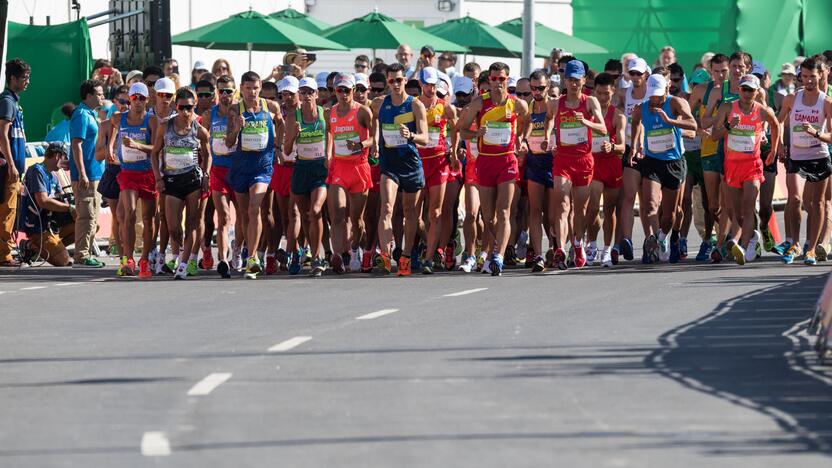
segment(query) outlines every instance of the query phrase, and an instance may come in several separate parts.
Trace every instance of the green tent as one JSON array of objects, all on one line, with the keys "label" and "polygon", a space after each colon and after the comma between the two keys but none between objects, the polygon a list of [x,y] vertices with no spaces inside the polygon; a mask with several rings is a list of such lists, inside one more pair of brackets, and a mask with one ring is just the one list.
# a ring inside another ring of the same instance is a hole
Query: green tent
[{"label": "green tent", "polygon": [[588,54],[580,57],[599,69],[609,57],[619,58],[623,52],[634,52],[652,64],[663,46],[670,45],[677,50],[677,60],[689,73],[705,51],[720,52],[729,54],[737,50],[745,50],[767,67],[775,80],[782,63],[792,61],[795,56],[815,54],[829,48],[827,35],[832,25],[832,3],[827,0],[701,0],[694,2],[679,2],[675,0],[573,0],[573,35],[609,48],[610,54]]},{"label": "green tent", "polygon": [[36,26],[8,22],[8,46],[7,59],[20,58],[26,61],[32,68],[30,83],[26,91],[22,92],[20,103],[23,110],[28,141],[42,141],[50,127],[53,111],[67,101],[78,102],[80,83],[89,77],[93,64],[87,21],[83,18],[79,21],[49,26]]}]

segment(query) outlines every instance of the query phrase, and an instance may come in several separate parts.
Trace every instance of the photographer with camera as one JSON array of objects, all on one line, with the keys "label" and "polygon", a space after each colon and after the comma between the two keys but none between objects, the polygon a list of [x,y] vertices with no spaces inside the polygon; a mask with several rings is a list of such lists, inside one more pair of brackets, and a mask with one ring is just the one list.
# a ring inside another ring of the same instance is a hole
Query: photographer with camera
[{"label": "photographer with camera", "polygon": [[65,245],[74,243],[75,225],[74,221],[75,209],[70,195],[63,193],[54,173],[59,169],[68,167],[68,153],[64,143],[52,142],[47,148],[42,162],[29,167],[24,175],[20,215],[20,228],[27,236],[28,240],[21,243],[21,256],[24,262],[28,262],[36,255],[54,266],[69,266],[73,264]]}]

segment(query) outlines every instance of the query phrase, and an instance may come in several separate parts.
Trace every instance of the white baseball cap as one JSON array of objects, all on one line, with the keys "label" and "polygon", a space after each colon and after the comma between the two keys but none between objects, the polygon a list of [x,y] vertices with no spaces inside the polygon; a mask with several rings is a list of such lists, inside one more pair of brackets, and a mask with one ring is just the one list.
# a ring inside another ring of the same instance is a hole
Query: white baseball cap
[{"label": "white baseball cap", "polygon": [[194,62],[194,64],[192,70],[209,70],[206,65],[202,60],[198,60]]},{"label": "white baseball cap", "polygon": [[457,75],[453,80],[453,88],[455,93],[459,93],[470,94],[473,90],[473,81],[469,77],[462,75]]},{"label": "white baseball cap", "polygon": [[665,96],[667,89],[667,81],[662,75],[658,74],[654,74],[649,77],[647,81],[647,88],[646,97],[661,96]]},{"label": "white baseball cap", "polygon": [[298,89],[306,87],[307,88],[315,90],[318,88],[317,83],[315,79],[311,77],[305,77],[300,80],[298,85]]},{"label": "white baseball cap", "polygon": [[297,93],[299,86],[299,82],[297,78],[293,76],[286,76],[278,82],[277,87],[279,92],[287,91],[291,93]]},{"label": "white baseball cap", "polygon": [[649,70],[649,68],[646,62],[643,58],[639,57],[632,59],[628,62],[627,71],[637,71],[643,74]]},{"label": "white baseball cap", "polygon": [[448,85],[445,81],[441,80],[436,84],[436,89],[437,93],[441,93],[443,97],[447,96],[449,93]]},{"label": "white baseball cap", "polygon": [[432,84],[436,85],[439,81],[439,73],[437,69],[433,67],[425,67],[420,71],[419,78],[420,83],[425,84]]},{"label": "white baseball cap", "polygon": [[452,79],[445,73],[439,70],[438,74],[440,79],[438,85],[444,84],[445,85],[443,93],[447,95],[449,94],[453,94],[453,84]]},{"label": "white baseball cap", "polygon": [[164,77],[159,79],[155,82],[154,88],[157,93],[162,93],[175,94],[176,92],[175,85],[173,81],[168,78]]},{"label": "white baseball cap", "polygon": [[356,86],[361,85],[365,87],[366,88],[370,88],[369,77],[367,74],[363,73],[355,73],[353,74]]},{"label": "white baseball cap", "polygon": [[336,88],[340,87],[355,88],[356,82],[353,76],[354,75],[342,73],[335,77],[333,87]]},{"label": "white baseball cap", "polygon": [[318,88],[327,88],[327,78],[329,74],[328,72],[319,72],[316,76],[315,78],[316,82]]},{"label": "white baseball cap", "polygon": [[760,81],[755,75],[751,74],[747,74],[740,78],[739,85],[741,87],[748,87],[756,90],[760,88]]},{"label": "white baseball cap", "polygon": [[128,95],[131,96],[137,94],[141,95],[148,98],[149,92],[147,87],[144,83],[140,82],[136,82],[131,85],[129,89]]}]

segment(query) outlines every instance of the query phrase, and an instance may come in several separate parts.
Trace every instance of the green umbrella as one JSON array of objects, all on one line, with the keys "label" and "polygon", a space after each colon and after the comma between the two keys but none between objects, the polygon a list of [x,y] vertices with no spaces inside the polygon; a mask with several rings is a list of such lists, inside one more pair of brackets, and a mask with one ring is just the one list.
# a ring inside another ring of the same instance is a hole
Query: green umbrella
[{"label": "green umbrella", "polygon": [[424,31],[410,26],[377,12],[373,12],[359,18],[354,19],[325,31],[324,37],[343,44],[349,47],[371,49],[375,52],[376,49],[396,49],[402,44],[412,45],[417,48],[426,45],[432,45],[436,50],[456,52],[467,52],[467,48]]},{"label": "green umbrella", "polygon": [[268,15],[270,17],[292,25],[306,31],[315,33],[320,35],[323,31],[332,27],[333,26],[291,8],[288,8]]},{"label": "green umbrella", "polygon": [[[535,26],[535,42],[545,48],[551,49],[557,47],[568,51],[574,55],[583,54],[605,54],[610,52],[605,48],[593,43],[564,33],[550,28],[536,21]],[[523,24],[522,18],[516,18],[495,26],[500,29],[522,38]]]},{"label": "green umbrella", "polygon": [[303,48],[310,50],[349,50],[342,45],[324,38],[317,34],[305,31],[292,25],[263,15],[251,10],[233,15],[226,19],[185,32],[172,37],[172,44],[210,49],[233,50],[249,50],[249,68],[251,68],[251,51],[285,51]]},{"label": "green umbrella", "polygon": [[[514,35],[469,16],[454,19],[435,25],[423,29],[430,33],[445,38],[458,44],[467,46],[473,54],[490,56],[520,58],[523,52],[523,40]],[[542,57],[548,57],[549,51],[536,46],[535,56]]]}]

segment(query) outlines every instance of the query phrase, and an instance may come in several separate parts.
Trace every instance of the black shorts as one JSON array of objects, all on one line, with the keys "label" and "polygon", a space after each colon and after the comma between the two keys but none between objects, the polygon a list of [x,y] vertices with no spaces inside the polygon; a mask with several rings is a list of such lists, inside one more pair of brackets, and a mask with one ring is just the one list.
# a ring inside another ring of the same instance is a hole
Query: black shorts
[{"label": "black shorts", "polygon": [[196,191],[201,190],[202,184],[202,171],[198,167],[186,173],[173,175],[164,175],[163,179],[165,184],[165,189],[164,194],[168,196],[172,196],[179,199],[184,200],[191,194]]},{"label": "black shorts", "polygon": [[637,171],[641,170],[639,168],[640,161],[634,159],[632,166],[627,162],[632,151],[631,147],[629,145],[625,147],[625,151],[622,156],[622,162],[623,168],[629,168]]},{"label": "black shorts", "polygon": [[117,181],[117,177],[121,170],[121,166],[114,164],[107,164],[98,185],[97,191],[106,199],[118,199],[120,194],[120,187]]},{"label": "black shorts", "polygon": [[797,174],[808,182],[820,182],[828,178],[832,173],[832,163],[828,157],[827,158],[810,160],[793,160],[788,158],[785,163],[786,169],[788,174]]},{"label": "black shorts", "polygon": [[772,146],[768,143],[761,144],[760,156],[764,166],[763,171],[766,173],[770,173],[776,175],[778,170],[777,167],[777,159],[776,156],[774,162],[770,165],[766,165],[765,162],[768,156]]},{"label": "black shorts", "polygon": [[686,177],[687,173],[687,167],[686,160],[682,158],[674,160],[661,160],[649,157],[645,157],[639,161],[639,167],[642,177],[660,183],[663,189],[678,190]]}]

